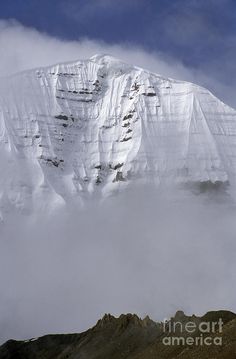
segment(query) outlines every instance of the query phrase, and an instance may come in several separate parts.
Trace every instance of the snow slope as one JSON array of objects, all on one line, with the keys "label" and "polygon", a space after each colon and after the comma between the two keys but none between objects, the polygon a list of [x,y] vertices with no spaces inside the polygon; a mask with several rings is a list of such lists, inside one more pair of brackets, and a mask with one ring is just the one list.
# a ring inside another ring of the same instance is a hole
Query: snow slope
[{"label": "snow slope", "polygon": [[234,182],[236,167],[236,111],[223,103],[205,89],[190,83],[169,79],[136,67],[128,65],[112,57],[96,55],[88,60],[56,65],[51,67],[32,70],[1,80],[0,101],[0,169],[0,199],[1,207],[10,210],[14,208],[29,212],[34,208],[56,207],[66,202],[82,202],[85,197],[105,196],[117,189],[132,183],[136,178],[157,183],[216,182]]}]

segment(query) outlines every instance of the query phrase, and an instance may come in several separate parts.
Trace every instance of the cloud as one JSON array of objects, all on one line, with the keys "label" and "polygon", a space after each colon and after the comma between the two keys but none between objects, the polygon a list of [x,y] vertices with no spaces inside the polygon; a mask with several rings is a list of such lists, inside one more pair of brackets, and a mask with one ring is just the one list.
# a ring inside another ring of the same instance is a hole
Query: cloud
[{"label": "cloud", "polygon": [[4,21],[0,21],[0,46],[4,49],[0,61],[0,76],[9,74],[35,67],[41,66],[45,66],[59,62],[81,59],[86,59],[92,56],[96,53],[109,53],[126,61],[149,69],[157,72],[171,75],[175,75],[179,74],[188,76],[188,72],[181,64],[176,62],[174,66],[170,61],[166,61],[156,54],[148,53],[140,48],[127,45],[109,45],[103,42],[96,41],[85,39],[78,41],[63,41],[38,32],[33,29],[26,28],[14,21],[9,22]]},{"label": "cloud", "polygon": [[[161,48],[173,58],[176,58],[183,62],[186,66],[196,70],[195,82],[200,83],[208,87],[220,97],[235,107],[235,96],[236,80],[234,75],[236,71],[236,44],[235,23],[236,19],[235,6],[235,2],[231,0],[211,0],[207,1],[201,0],[177,0],[164,7],[162,12],[158,13],[149,28],[150,37],[158,29],[162,39]],[[157,46],[157,41],[154,36],[153,46]],[[207,81],[203,81],[206,76]]]},{"label": "cloud", "polygon": [[13,20],[11,21],[0,21],[0,46],[2,50],[0,61],[0,76],[3,76],[31,68],[50,65],[55,63],[80,59],[86,59],[97,53],[108,53],[124,61],[147,69],[160,74],[164,76],[193,82],[206,87],[229,104],[236,107],[235,90],[234,85],[228,85],[213,78],[208,76],[208,70],[202,71],[184,66],[181,62],[161,52],[148,52],[141,48],[128,44],[122,44],[110,45],[105,43],[88,39],[83,39],[76,41],[64,41],[39,32],[34,29],[26,28]]},{"label": "cloud", "polygon": [[236,226],[235,222],[236,208],[223,196],[215,200],[206,196],[194,196],[184,191],[178,191],[174,188],[164,192],[155,188],[145,186],[135,188],[101,205],[94,203],[83,211],[76,213],[69,209],[48,219],[44,217],[30,218],[19,217],[12,218],[14,225],[0,228],[0,281],[1,285],[0,308],[0,342],[13,337],[24,339],[52,332],[76,332],[84,330],[91,326],[107,311],[117,315],[128,312],[135,312],[142,316],[149,314],[153,319],[161,320],[175,313],[179,308],[190,314],[202,314],[207,311],[221,308],[236,310],[234,290],[235,272],[235,236]]}]

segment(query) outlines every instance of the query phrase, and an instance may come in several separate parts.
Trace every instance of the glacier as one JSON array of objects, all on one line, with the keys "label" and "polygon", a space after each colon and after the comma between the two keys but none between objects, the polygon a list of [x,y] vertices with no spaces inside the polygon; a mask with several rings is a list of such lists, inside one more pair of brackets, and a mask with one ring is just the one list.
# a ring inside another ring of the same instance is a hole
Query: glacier
[{"label": "glacier", "polygon": [[1,78],[0,89],[0,208],[2,212],[15,210],[28,213],[36,209],[41,211],[58,208],[68,203],[80,205],[91,198],[104,198],[138,181],[157,185],[203,183],[234,185],[236,172],[236,111],[222,102],[206,89],[192,83],[174,80],[125,63],[108,55],[96,55],[89,59],[30,70],[5,78]]}]

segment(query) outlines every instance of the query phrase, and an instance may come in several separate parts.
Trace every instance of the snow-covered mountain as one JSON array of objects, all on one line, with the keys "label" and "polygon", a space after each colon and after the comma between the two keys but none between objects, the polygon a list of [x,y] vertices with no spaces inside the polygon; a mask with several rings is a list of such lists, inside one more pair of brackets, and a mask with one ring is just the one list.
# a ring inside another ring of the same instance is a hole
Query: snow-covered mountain
[{"label": "snow-covered mountain", "polygon": [[156,183],[175,182],[179,183],[198,182],[234,182],[236,167],[236,111],[223,103],[205,89],[191,83],[165,78],[137,67],[128,65],[112,57],[96,55],[88,60],[57,65],[28,71],[1,80],[0,105],[0,202],[2,208],[14,208],[30,211],[34,208],[54,207],[67,202],[81,202],[85,197],[104,196],[139,179]]}]

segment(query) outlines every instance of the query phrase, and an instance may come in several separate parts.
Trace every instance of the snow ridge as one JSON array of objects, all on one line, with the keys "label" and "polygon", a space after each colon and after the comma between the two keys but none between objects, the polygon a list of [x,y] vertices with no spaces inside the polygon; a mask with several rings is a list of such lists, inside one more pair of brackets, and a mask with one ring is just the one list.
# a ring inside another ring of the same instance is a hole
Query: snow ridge
[{"label": "snow ridge", "polygon": [[205,89],[196,85],[163,77],[124,63],[108,55],[96,55],[88,60],[69,63],[31,70],[6,78],[0,92],[0,145],[1,149],[0,162],[1,169],[0,186],[0,202],[2,208],[15,208],[25,211],[30,211],[34,208],[56,207],[68,202],[81,203],[90,196],[106,196],[110,193],[131,183],[136,179],[157,183],[224,182],[234,182],[236,167],[236,111],[223,103]]}]

